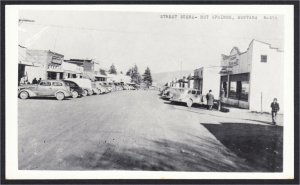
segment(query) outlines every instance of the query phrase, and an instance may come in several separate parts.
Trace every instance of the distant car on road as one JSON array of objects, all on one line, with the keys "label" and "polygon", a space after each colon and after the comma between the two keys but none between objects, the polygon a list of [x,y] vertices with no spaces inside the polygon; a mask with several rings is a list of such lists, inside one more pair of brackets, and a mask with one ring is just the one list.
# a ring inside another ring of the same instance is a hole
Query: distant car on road
[{"label": "distant car on road", "polygon": [[185,89],[179,93],[173,95],[170,99],[171,102],[181,102],[186,103],[187,106],[190,107],[194,104],[202,104],[206,103],[206,99],[202,94],[200,90],[194,89]]},{"label": "distant car on road", "polygon": [[72,97],[75,98],[77,98],[79,96],[83,96],[84,91],[81,87],[80,88],[78,84],[72,81],[66,80],[62,80],[64,81],[66,85],[70,87],[72,93]]},{"label": "distant car on road", "polygon": [[24,99],[26,99],[32,97],[56,97],[57,100],[63,100],[64,98],[72,96],[71,90],[69,86],[66,85],[63,81],[59,80],[42,80],[39,84],[29,85],[23,85],[18,87],[18,92],[19,98]]}]

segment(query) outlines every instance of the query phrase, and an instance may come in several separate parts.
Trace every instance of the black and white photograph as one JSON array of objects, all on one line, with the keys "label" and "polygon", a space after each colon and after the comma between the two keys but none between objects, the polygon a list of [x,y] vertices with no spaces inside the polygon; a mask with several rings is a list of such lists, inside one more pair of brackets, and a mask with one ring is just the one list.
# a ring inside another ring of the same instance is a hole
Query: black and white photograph
[{"label": "black and white photograph", "polygon": [[[18,172],[21,178],[44,178],[75,178],[106,178],[103,174],[109,174],[107,178],[157,178],[175,179],[179,178],[253,178],[282,179],[293,178],[294,129],[293,94],[293,36],[293,7],[288,5],[263,5],[255,7],[247,6],[236,7],[232,6],[153,6],[141,7],[116,5],[106,6],[70,5],[58,6],[52,5],[20,6],[6,10],[6,18],[14,17],[6,22],[6,30],[13,26],[13,32],[6,31],[8,38],[6,64],[6,107],[11,110],[6,116],[7,129],[11,130],[6,143],[12,141],[6,155],[11,160],[6,170]],[[13,172],[9,174],[12,178],[16,177]]]}]

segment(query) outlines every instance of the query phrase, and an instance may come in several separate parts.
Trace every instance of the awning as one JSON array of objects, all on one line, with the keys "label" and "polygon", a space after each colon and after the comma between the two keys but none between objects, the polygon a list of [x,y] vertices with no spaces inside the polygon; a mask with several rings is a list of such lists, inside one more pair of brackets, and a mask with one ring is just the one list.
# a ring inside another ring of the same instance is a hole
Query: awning
[{"label": "awning", "polygon": [[39,63],[30,62],[26,61],[19,61],[19,64],[27,66],[40,67],[44,66],[43,65]]},{"label": "awning", "polygon": [[95,77],[99,77],[106,78],[108,77],[105,75],[100,75],[102,74],[98,75],[95,75]]},{"label": "awning", "polygon": [[47,72],[56,72],[60,73],[65,72],[61,69],[47,69]]},{"label": "awning", "polygon": [[75,71],[69,70],[63,70],[63,72],[74,74],[82,74],[82,72]]},{"label": "awning", "polygon": [[31,62],[23,61],[19,61],[19,65],[20,64],[28,66],[33,66],[35,65]]}]

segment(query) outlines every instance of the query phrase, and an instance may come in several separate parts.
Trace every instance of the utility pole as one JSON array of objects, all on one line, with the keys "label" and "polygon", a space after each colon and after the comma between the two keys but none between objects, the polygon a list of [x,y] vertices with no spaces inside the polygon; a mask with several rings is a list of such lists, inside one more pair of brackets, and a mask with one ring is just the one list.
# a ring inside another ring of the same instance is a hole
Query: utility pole
[{"label": "utility pole", "polygon": [[23,22],[36,22],[34,20],[26,19],[20,19],[18,20],[19,24],[18,22],[19,27]]}]

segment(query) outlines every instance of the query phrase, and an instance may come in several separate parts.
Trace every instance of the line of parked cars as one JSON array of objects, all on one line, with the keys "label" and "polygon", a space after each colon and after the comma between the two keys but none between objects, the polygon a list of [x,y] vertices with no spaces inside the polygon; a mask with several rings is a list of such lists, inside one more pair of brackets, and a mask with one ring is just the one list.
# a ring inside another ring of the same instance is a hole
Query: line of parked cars
[{"label": "line of parked cars", "polygon": [[56,97],[57,100],[62,100],[69,97],[75,98],[93,95],[97,95],[109,93],[114,91],[125,90],[135,90],[135,87],[127,84],[121,83],[104,82],[100,81],[93,82],[89,79],[77,78],[67,78],[69,79],[57,80],[43,80],[36,84],[26,85],[22,85],[18,87],[18,95],[20,99],[27,99],[33,97]]},{"label": "line of parked cars", "polygon": [[[202,93],[200,90],[196,89],[187,88],[169,87],[168,88],[167,86],[162,89],[161,88],[160,94],[162,98],[163,99],[168,100],[172,103],[184,103],[187,105],[185,106],[191,107],[196,104],[201,105],[206,105],[207,103],[206,95],[202,95]],[[219,100],[214,100],[214,106],[217,107],[218,107]]]}]

